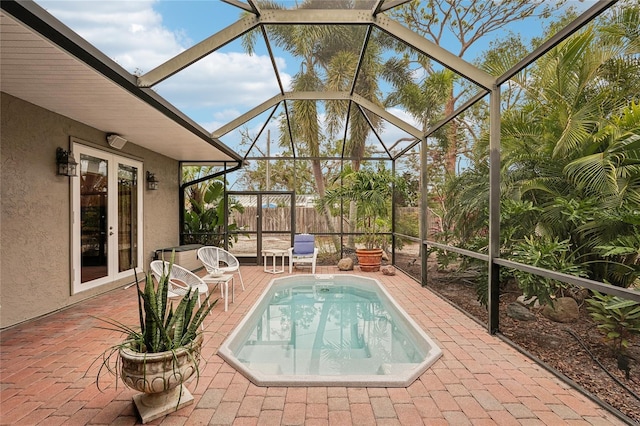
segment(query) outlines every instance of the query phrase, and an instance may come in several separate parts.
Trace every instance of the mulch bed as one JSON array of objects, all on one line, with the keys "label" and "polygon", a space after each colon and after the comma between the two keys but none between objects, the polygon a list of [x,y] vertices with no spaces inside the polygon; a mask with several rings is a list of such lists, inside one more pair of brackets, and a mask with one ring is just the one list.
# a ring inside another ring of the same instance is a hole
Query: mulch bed
[{"label": "mulch bed", "polygon": [[[618,359],[590,317],[584,303],[580,308],[580,317],[577,322],[568,324],[554,322],[546,318],[538,311],[531,309],[536,316],[536,321],[518,321],[506,315],[506,308],[508,304],[515,301],[520,294],[516,286],[505,290],[501,295],[499,327],[500,333],[508,339],[552,369],[564,375],[586,391],[623,414],[633,421],[640,423],[640,343],[640,339],[633,338],[626,354],[631,358],[629,376],[618,367]],[[487,325],[488,317],[487,310],[477,301],[473,284],[470,280],[457,278],[452,273],[444,274],[430,270],[427,287],[482,323]],[[616,383],[616,378],[621,384]]]}]

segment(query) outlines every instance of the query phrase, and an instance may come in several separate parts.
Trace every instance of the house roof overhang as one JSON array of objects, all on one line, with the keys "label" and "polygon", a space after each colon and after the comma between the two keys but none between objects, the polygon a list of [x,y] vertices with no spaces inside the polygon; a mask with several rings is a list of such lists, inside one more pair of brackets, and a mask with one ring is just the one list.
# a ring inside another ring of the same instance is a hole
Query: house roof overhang
[{"label": "house roof overhang", "polygon": [[138,86],[137,78],[76,34],[33,2],[2,1],[0,17],[0,61],[2,65],[0,83],[1,91],[110,134],[117,134],[135,144],[179,161],[242,161],[241,157],[152,90]]}]

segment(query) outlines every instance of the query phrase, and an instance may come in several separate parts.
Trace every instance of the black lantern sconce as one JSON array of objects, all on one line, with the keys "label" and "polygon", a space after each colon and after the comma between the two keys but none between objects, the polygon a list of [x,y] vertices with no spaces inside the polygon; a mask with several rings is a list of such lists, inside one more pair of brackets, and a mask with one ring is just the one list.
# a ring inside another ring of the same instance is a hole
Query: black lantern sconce
[{"label": "black lantern sconce", "polygon": [[60,147],[58,147],[56,151],[57,170],[57,174],[65,176],[73,177],[77,175],[77,163],[73,155],[72,151],[67,151]]},{"label": "black lantern sconce", "polygon": [[159,180],[157,180],[154,174],[148,171],[146,175],[147,179],[147,189],[150,190],[157,190],[159,186]]}]

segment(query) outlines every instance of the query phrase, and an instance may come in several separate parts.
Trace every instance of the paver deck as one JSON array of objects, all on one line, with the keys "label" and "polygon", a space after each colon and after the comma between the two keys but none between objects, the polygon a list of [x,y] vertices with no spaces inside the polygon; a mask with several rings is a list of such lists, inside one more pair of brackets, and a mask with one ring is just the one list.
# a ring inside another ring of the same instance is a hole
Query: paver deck
[{"label": "paver deck", "polygon": [[[217,348],[248,311],[273,276],[264,272],[260,266],[242,266],[246,291],[237,291],[235,301],[225,313],[223,303],[219,303],[205,322],[205,337],[199,382],[193,380],[186,385],[195,397],[194,404],[149,424],[179,425],[233,424],[238,425],[368,425],[372,424],[389,425],[619,425],[622,421],[502,341],[446,302],[403,274],[390,277],[377,273],[361,273],[379,279],[397,301],[443,350],[443,356],[408,388],[280,387],[257,387],[216,355]],[[0,333],[0,425],[91,425],[104,424],[133,425],[139,422],[132,400],[134,392],[107,376],[101,379],[103,390],[99,391],[94,383],[98,367],[90,365],[102,351],[121,338],[116,333],[97,328],[102,323],[94,317],[115,318],[130,325],[137,322],[137,302],[134,288],[115,290],[59,312],[6,329]],[[339,273],[334,267],[318,267],[318,273]]]}]

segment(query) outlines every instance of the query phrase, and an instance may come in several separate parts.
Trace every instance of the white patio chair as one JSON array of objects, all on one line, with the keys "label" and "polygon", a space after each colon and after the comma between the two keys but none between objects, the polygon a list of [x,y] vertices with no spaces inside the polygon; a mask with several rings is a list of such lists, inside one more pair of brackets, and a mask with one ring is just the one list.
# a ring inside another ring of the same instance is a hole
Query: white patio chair
[{"label": "white patio chair", "polygon": [[[175,298],[185,296],[190,289],[197,289],[198,293],[198,307],[202,306],[200,296],[203,294],[208,297],[209,293],[209,289],[207,284],[199,277],[187,269],[173,263],[169,276],[169,287],[167,297]],[[150,268],[155,278],[159,281],[163,274],[169,273],[170,261],[155,260],[150,263]],[[207,298],[208,306],[211,305]]]},{"label": "white patio chair", "polygon": [[312,269],[312,273],[315,274],[318,249],[315,245],[315,239],[313,235],[305,234],[299,234],[294,236],[294,247],[289,249],[289,273],[292,273],[294,264],[310,264]]},{"label": "white patio chair", "polygon": [[237,273],[240,279],[242,290],[245,290],[243,280],[240,269],[240,264],[237,258],[227,251],[221,248],[213,246],[205,246],[198,249],[197,256],[209,274],[213,273],[217,270],[222,271],[226,274],[235,274]]}]

